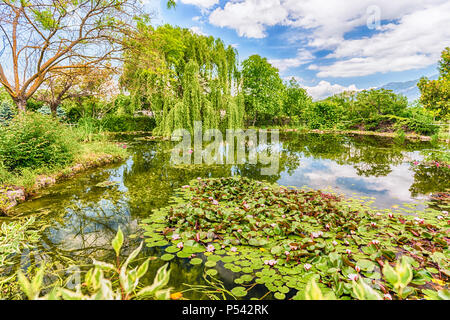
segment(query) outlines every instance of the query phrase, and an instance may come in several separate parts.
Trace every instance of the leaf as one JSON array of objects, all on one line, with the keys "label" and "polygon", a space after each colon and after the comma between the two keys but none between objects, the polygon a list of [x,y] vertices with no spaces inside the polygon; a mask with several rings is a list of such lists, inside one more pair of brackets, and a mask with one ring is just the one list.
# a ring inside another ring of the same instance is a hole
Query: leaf
[{"label": "leaf", "polygon": [[174,259],[175,256],[172,254],[167,254],[169,253],[165,254],[161,256],[161,260],[165,261],[169,261],[173,259]]},{"label": "leaf", "polygon": [[239,297],[245,297],[247,294],[247,292],[245,288],[243,287],[236,287],[232,289],[231,292],[234,296]]},{"label": "leaf", "polygon": [[198,265],[202,263],[203,261],[202,259],[198,258],[194,258],[190,260],[190,263],[193,265]]},{"label": "leaf", "polygon": [[119,225],[118,231],[115,237],[112,241],[112,246],[116,253],[117,258],[118,257],[124,241],[124,238],[123,233]]}]

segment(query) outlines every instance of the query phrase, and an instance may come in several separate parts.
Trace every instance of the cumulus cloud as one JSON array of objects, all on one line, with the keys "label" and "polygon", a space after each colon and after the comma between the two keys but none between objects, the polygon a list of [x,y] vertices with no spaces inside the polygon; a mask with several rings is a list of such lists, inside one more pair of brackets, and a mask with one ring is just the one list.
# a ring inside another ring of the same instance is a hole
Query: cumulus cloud
[{"label": "cumulus cloud", "polygon": [[197,26],[194,26],[189,29],[195,34],[199,35],[204,36],[206,35],[201,28]]},{"label": "cumulus cloud", "polygon": [[[287,26],[299,31],[308,48],[316,50],[330,50],[334,53],[325,58],[333,59],[331,64],[313,66],[320,77],[348,77],[363,76],[381,72],[402,71],[426,67],[435,63],[438,59],[441,51],[450,41],[449,17],[450,13],[450,2],[446,0],[378,0],[374,6],[374,0],[346,0],[345,4],[340,0],[231,0],[222,7],[216,7],[209,16],[209,22],[216,26],[235,29],[240,36],[251,38],[263,38],[267,36],[267,28],[278,25]],[[272,60],[282,70],[298,67],[304,63],[298,56],[288,59]],[[366,27],[377,30],[371,36],[354,39],[345,39],[347,32]],[[380,25],[381,21],[392,23]]]},{"label": "cumulus cloud", "polygon": [[278,68],[280,72],[283,72],[289,69],[294,68],[295,68],[313,61],[314,57],[314,55],[310,52],[306,50],[302,49],[301,49],[297,51],[297,56],[293,58],[281,59],[273,59],[269,60],[269,63]]},{"label": "cumulus cloud", "polygon": [[311,95],[315,101],[324,99],[333,95],[346,91],[359,91],[359,89],[353,84],[349,86],[342,86],[338,84],[332,84],[328,81],[322,80],[315,86],[301,86],[305,88],[309,95]]}]

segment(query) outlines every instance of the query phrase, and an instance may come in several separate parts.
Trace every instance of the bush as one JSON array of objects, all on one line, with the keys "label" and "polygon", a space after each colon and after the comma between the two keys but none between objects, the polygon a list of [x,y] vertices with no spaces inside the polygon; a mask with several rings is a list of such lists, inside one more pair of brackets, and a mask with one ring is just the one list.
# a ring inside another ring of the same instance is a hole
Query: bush
[{"label": "bush", "polygon": [[117,132],[144,131],[152,131],[156,127],[156,123],[155,119],[145,116],[139,116],[135,117],[130,115],[107,115],[101,119],[100,123],[102,128],[106,131]]},{"label": "bush", "polygon": [[331,129],[335,127],[339,123],[342,118],[343,112],[342,108],[336,103],[331,101],[322,101],[311,104],[305,112],[306,121],[310,129]]},{"label": "bush", "polygon": [[44,167],[53,168],[67,164],[73,161],[76,152],[79,146],[72,132],[57,121],[48,116],[36,113],[28,113],[23,115],[19,115],[12,119],[7,127],[0,127],[0,161],[8,171],[14,171],[28,168],[33,169]]}]

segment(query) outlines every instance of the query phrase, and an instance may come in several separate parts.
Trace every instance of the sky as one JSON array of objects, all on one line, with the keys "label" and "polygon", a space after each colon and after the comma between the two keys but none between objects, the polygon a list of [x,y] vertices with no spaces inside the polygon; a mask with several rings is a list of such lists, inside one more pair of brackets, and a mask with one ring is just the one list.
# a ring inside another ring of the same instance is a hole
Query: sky
[{"label": "sky", "polygon": [[147,11],[152,14],[154,25],[167,23],[190,29],[195,33],[220,37],[225,43],[238,48],[240,62],[254,54],[258,54],[266,58],[280,70],[281,77],[286,80],[294,76],[314,99],[319,99],[347,90],[359,90],[383,86],[388,83],[414,80],[424,76],[430,77],[437,74],[437,62],[443,49],[450,44],[450,1],[446,0],[231,0],[177,0],[177,8],[168,10],[164,0],[144,0]]}]

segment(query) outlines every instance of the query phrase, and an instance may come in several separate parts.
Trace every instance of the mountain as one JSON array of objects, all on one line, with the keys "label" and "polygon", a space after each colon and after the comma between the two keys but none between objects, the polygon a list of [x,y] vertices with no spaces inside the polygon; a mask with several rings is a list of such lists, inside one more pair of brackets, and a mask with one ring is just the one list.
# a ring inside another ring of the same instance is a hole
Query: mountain
[{"label": "mountain", "polygon": [[[381,87],[380,88],[380,89],[384,89],[391,90],[395,93],[397,94],[401,94],[407,97],[409,101],[413,101],[420,98],[420,91],[417,86],[417,82],[418,83],[420,79],[416,80],[409,81],[403,82],[395,82],[389,83]],[[434,80],[438,79],[438,75],[437,74],[433,76],[428,79]]]}]

